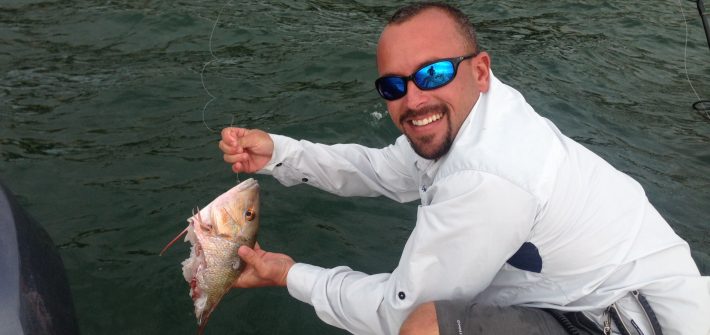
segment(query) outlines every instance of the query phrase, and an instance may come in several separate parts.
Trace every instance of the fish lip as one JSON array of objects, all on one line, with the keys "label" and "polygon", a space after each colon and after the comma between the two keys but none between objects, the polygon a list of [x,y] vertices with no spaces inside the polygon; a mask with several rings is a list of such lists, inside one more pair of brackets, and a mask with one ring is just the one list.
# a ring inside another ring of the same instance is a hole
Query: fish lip
[{"label": "fish lip", "polygon": [[257,180],[253,179],[254,178],[250,178],[248,179],[243,181],[235,187],[234,191],[238,191],[237,192],[251,189],[259,186]]}]

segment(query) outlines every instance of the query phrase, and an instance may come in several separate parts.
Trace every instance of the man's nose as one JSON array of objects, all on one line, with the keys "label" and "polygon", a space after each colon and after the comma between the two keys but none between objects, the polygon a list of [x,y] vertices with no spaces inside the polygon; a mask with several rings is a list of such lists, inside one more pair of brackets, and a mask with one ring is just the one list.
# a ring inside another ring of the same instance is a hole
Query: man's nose
[{"label": "man's nose", "polygon": [[404,98],[406,99],[406,104],[409,109],[413,109],[415,110],[426,104],[428,98],[428,94],[415,85],[413,81],[409,81],[407,84],[407,93]]}]

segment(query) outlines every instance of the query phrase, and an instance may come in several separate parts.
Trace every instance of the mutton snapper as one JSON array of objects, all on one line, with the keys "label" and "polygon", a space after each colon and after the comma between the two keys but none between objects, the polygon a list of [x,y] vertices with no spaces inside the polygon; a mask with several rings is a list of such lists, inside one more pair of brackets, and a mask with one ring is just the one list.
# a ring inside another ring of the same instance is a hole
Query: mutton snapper
[{"label": "mutton snapper", "polygon": [[211,314],[224,295],[229,291],[233,283],[240,275],[244,265],[237,253],[240,246],[245,245],[254,248],[259,226],[259,186],[257,181],[250,178],[217,197],[205,207],[187,219],[188,227],[163,248],[161,255],[173,244],[183,236],[192,244],[190,257],[182,262],[183,277],[190,285],[190,295],[193,300],[198,326],[198,333],[202,334]]}]

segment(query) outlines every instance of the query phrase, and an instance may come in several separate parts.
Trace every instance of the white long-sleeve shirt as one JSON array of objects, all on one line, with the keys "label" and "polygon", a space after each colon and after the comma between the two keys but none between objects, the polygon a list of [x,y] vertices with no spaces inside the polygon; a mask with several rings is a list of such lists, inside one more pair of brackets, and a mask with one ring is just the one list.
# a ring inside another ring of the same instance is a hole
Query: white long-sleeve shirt
[{"label": "white long-sleeve shirt", "polygon": [[561,134],[551,122],[539,116],[518,92],[491,75],[490,91],[482,94],[458,133],[448,154],[437,160],[427,160],[417,156],[404,136],[388,147],[373,149],[354,144],[321,145],[273,134],[275,149],[271,162],[260,173],[271,174],[286,186],[305,183],[342,196],[385,196],[403,203],[421,198],[416,224],[404,248],[398,266],[390,273],[370,275],[343,267],[328,269],[301,263],[294,265],[288,275],[288,290],[293,297],[312,305],[322,321],[357,334],[396,334],[407,315],[420,304],[428,301],[472,299],[484,304],[515,305],[583,311],[601,324],[603,309],[616,301],[624,314],[636,320],[649,333],[638,305],[628,298],[628,291],[640,289],[655,310],[665,334],[710,334],[710,278],[701,276],[691,257],[687,243],[678,237],[649,202],[641,186],[584,147]]}]

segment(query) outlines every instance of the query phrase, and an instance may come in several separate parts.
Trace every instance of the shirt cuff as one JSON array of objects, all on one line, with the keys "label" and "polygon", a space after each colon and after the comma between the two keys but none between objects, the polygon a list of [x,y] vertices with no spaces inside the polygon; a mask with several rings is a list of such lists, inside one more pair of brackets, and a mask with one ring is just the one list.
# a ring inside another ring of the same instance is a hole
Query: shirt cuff
[{"label": "shirt cuff", "polygon": [[269,134],[269,135],[274,143],[274,147],[271,160],[260,170],[256,173],[263,174],[273,174],[274,167],[280,166],[287,157],[289,157],[295,149],[298,141],[289,137],[284,136],[275,134]]},{"label": "shirt cuff", "polygon": [[326,270],[326,269],[316,266],[303,263],[297,263],[292,266],[287,275],[287,288],[290,295],[295,298],[301,301],[312,305],[312,294],[313,288],[317,280]]}]

